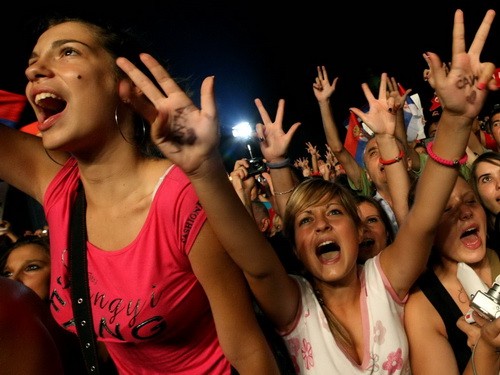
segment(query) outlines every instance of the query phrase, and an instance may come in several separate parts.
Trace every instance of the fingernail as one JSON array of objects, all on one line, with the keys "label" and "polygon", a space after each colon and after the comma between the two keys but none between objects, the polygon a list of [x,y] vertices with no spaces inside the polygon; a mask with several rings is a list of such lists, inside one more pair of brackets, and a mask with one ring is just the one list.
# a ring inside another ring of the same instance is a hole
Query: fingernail
[{"label": "fingernail", "polygon": [[484,90],[486,87],[486,83],[482,82],[478,82],[476,86],[479,90]]}]

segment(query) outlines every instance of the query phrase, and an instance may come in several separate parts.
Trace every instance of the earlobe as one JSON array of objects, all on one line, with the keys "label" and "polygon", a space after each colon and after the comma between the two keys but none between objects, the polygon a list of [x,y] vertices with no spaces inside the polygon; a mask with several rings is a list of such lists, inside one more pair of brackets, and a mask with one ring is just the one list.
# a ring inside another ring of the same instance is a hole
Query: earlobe
[{"label": "earlobe", "polygon": [[132,96],[135,96],[138,89],[133,83],[130,79],[121,79],[118,83],[118,94],[122,102],[127,104],[131,102],[132,100]]}]

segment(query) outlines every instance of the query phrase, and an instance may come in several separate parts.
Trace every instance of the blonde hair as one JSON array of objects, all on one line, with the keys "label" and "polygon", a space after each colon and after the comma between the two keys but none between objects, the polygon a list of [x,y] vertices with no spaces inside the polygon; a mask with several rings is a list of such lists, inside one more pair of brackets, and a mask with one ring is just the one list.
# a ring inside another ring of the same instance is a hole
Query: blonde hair
[{"label": "blonde hair", "polygon": [[[345,186],[335,182],[318,178],[307,178],[298,185],[294,190],[287,203],[283,219],[284,224],[283,229],[285,235],[292,244],[294,250],[296,245],[295,236],[295,217],[306,208],[317,204],[327,199],[331,199],[335,197],[339,198],[347,213],[355,223],[356,228],[360,228],[362,224],[359,214],[354,194]],[[304,277],[308,278],[312,285],[317,298],[322,308],[333,336],[338,344],[344,348],[353,348],[354,346],[349,334],[345,328],[325,304],[312,276],[306,271]]]},{"label": "blonde hair", "polygon": [[295,248],[295,219],[298,213],[302,212],[306,208],[317,204],[326,199],[331,199],[335,197],[339,197],[340,201],[345,208],[348,214],[353,220],[358,228],[362,226],[362,223],[358,213],[356,201],[352,191],[343,185],[335,182],[318,178],[307,178],[300,183],[294,190],[287,203],[283,217],[283,227],[284,233]]}]

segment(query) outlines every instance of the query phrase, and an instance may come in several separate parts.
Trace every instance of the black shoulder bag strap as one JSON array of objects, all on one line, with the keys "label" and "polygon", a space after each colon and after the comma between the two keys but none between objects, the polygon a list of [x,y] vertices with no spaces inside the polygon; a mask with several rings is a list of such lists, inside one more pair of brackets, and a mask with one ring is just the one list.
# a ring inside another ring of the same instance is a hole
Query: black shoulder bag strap
[{"label": "black shoulder bag strap", "polygon": [[86,246],[87,238],[86,223],[85,219],[86,215],[86,204],[85,193],[82,184],[80,180],[77,196],[72,208],[70,227],[70,247],[69,256],[71,275],[71,294],[74,317],[75,324],[88,374],[99,374],[97,349],[97,345],[92,318],[87,266],[87,250]]}]

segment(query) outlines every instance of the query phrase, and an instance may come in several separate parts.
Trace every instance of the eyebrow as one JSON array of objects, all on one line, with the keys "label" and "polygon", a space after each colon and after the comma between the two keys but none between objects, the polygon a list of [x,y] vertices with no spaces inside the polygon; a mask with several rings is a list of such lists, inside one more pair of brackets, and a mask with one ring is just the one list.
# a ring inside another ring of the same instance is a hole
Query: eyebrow
[{"label": "eyebrow", "polygon": [[[50,49],[55,49],[65,44],[70,43],[77,43],[87,47],[90,48],[90,45],[81,41],[74,39],[61,39],[63,40],[58,40],[53,42]],[[31,58],[36,57],[39,55],[34,52],[33,51],[30,57]]]},{"label": "eyebrow", "polygon": [[490,176],[491,176],[491,173],[486,173],[479,175],[477,178],[477,180],[480,180],[485,177]]}]

